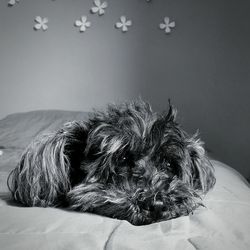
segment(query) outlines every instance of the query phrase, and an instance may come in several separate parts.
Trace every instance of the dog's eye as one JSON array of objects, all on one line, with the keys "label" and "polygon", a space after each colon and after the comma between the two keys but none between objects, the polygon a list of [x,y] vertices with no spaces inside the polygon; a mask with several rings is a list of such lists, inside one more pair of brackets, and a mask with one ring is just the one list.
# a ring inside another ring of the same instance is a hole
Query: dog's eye
[{"label": "dog's eye", "polygon": [[172,165],[169,161],[165,160],[164,160],[162,164],[160,164],[160,169],[163,170],[170,170],[172,166]]},{"label": "dog's eye", "polygon": [[132,161],[132,156],[128,154],[121,156],[119,160],[119,162],[121,165],[125,165],[129,164],[129,166]]},{"label": "dog's eye", "polygon": [[165,167],[169,168],[170,166],[171,168],[171,164],[170,160],[164,160],[163,165],[164,163]]},{"label": "dog's eye", "polygon": [[123,161],[127,160],[127,156],[123,156],[122,159]]},{"label": "dog's eye", "polygon": [[123,164],[128,162],[129,158],[128,156],[124,156],[120,158],[122,159],[119,161]]}]

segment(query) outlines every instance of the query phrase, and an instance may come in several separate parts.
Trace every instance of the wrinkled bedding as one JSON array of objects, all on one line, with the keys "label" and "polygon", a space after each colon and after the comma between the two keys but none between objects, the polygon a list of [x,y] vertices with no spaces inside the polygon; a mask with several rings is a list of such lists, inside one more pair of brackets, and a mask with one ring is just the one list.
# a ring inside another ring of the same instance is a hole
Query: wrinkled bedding
[{"label": "wrinkled bedding", "polygon": [[18,250],[51,249],[86,249],[110,249],[138,249],[148,250],[157,249],[185,249],[189,250],[196,249],[221,249],[250,249],[250,190],[249,185],[241,175],[231,168],[218,161],[212,161],[216,171],[217,182],[213,190],[209,192],[204,201],[205,207],[198,208],[192,215],[144,226],[134,226],[127,222],[86,213],[81,213],[55,208],[31,208],[23,207],[11,201],[6,182],[8,174],[16,164],[21,153],[30,141],[38,134],[54,130],[67,121],[86,119],[88,113],[63,111],[36,111],[26,113],[14,114],[0,120],[0,249]]}]

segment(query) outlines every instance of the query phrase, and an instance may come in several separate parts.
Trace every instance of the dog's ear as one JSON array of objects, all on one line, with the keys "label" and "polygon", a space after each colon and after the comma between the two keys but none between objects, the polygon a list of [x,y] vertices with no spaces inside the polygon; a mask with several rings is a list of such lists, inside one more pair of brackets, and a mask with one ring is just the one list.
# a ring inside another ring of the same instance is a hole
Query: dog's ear
[{"label": "dog's ear", "polygon": [[177,113],[177,109],[173,107],[169,99],[168,103],[169,101],[169,109],[167,115],[165,117],[165,122],[174,122],[176,121]]},{"label": "dog's ear", "polygon": [[176,123],[177,110],[171,105],[170,100],[169,101],[169,108],[167,113],[165,112],[164,111],[161,115],[157,116],[157,118],[153,124],[151,129],[151,133],[150,142],[151,140],[153,144],[157,143],[157,141],[164,136],[165,130],[172,127],[173,123],[177,124]]},{"label": "dog's ear", "polygon": [[60,199],[69,191],[77,171],[80,170],[80,162],[84,154],[84,149],[86,145],[88,126],[86,122],[71,122],[65,124],[61,129],[53,133],[39,137],[27,147],[26,151],[23,154],[19,163],[9,176],[8,185],[14,199],[28,206],[55,206],[60,203]]},{"label": "dog's ear", "polygon": [[215,182],[214,169],[211,163],[206,155],[205,150],[203,146],[203,142],[199,139],[197,138],[197,134],[193,135],[195,136],[190,137],[186,140],[188,153],[190,157],[190,163],[189,163],[191,167],[191,178],[193,187],[198,190],[202,191],[202,193],[206,193],[214,186]]}]

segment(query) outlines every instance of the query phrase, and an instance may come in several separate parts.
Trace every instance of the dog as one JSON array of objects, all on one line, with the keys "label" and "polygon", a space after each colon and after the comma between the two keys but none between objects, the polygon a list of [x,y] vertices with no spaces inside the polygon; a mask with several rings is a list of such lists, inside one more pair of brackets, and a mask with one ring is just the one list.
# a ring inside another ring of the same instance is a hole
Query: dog
[{"label": "dog", "polygon": [[202,198],[215,184],[214,169],[207,157],[202,142],[196,134],[191,136],[182,129],[176,120],[177,110],[169,103],[168,112],[158,113],[153,112],[151,106],[142,99],[117,105],[110,104],[105,111],[94,111],[87,121],[75,121],[69,122],[55,132],[38,137],[29,145],[21,157],[20,161],[10,176],[9,187],[15,200],[27,206],[52,207],[63,207],[84,212],[88,212],[127,221],[134,225],[144,225],[191,214],[198,207],[202,205]]}]

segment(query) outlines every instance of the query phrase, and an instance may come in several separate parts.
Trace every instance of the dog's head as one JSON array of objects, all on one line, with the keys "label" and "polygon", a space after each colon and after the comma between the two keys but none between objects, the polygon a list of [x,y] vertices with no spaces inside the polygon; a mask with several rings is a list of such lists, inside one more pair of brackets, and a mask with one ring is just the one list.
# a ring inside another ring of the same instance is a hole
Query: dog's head
[{"label": "dog's head", "polygon": [[135,102],[118,105],[110,105],[104,112],[94,112],[88,121],[72,122],[67,124],[57,132],[39,139],[31,144],[24,153],[19,164],[13,172],[12,184],[10,188],[15,199],[29,206],[57,206],[65,203],[73,209],[91,212],[120,219],[124,219],[136,225],[147,224],[188,214],[201,204],[201,198],[215,183],[213,168],[206,157],[202,143],[196,136],[190,136],[180,128],[176,121],[176,111],[170,104],[168,113],[159,114],[152,112],[150,105],[140,100]]},{"label": "dog's head", "polygon": [[176,110],[170,105],[168,113],[159,115],[153,112],[149,104],[140,101],[117,106],[112,105],[104,112],[95,112],[86,124],[86,140],[80,166],[82,179],[78,185],[70,191],[68,195],[72,208],[86,211],[90,211],[111,217],[127,220],[134,224],[145,224],[168,219],[188,214],[201,204],[200,196],[206,193],[214,184],[215,180],[212,167],[206,157],[201,141],[195,136],[190,136],[180,128],[176,121]]}]

